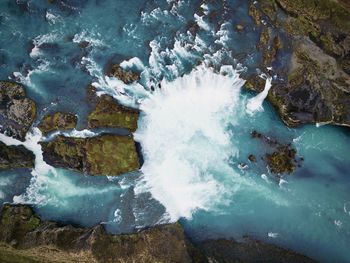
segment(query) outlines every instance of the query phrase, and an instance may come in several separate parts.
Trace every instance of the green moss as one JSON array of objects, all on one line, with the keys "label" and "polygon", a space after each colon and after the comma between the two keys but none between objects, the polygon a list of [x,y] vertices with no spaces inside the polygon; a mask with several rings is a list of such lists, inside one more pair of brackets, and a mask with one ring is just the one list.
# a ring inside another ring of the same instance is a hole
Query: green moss
[{"label": "green moss", "polygon": [[88,124],[89,128],[107,127],[110,128],[125,128],[131,131],[135,131],[137,128],[137,124],[138,120],[139,112],[136,110],[119,105],[111,96],[103,95],[99,100],[94,111],[92,111],[88,117]]},{"label": "green moss", "polygon": [[82,172],[86,172],[92,175],[117,175],[137,170],[140,166],[135,144],[132,137],[125,136],[109,135],[107,134],[95,137],[82,139],[83,138],[68,138],[63,136],[59,136],[53,141],[46,143],[42,143],[44,152],[44,160],[53,166],[73,169]]},{"label": "green moss", "polygon": [[76,127],[78,119],[76,115],[69,113],[57,112],[52,115],[46,115],[43,119],[39,126],[39,128],[42,132],[43,134],[47,134],[53,131],[59,130],[72,129]]}]

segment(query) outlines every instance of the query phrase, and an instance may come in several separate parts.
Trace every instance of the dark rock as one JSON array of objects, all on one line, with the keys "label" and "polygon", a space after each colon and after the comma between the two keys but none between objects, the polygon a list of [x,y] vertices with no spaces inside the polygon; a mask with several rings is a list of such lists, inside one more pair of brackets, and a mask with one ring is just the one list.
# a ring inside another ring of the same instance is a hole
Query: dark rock
[{"label": "dark rock", "polygon": [[[182,228],[179,224],[173,224],[158,226],[151,229],[141,231],[137,233],[125,235],[111,235],[107,233],[102,225],[91,228],[78,228],[71,226],[59,226],[55,223],[41,220],[35,216],[31,208],[22,205],[16,206],[4,205],[0,219],[0,261],[13,262],[101,262],[105,263],[112,262],[192,262],[193,247],[186,237]],[[28,261],[15,261],[20,256]],[[10,247],[12,243],[15,247]]]},{"label": "dark rock", "polygon": [[41,122],[38,127],[42,132],[45,135],[53,131],[71,129],[75,128],[77,124],[78,119],[77,116],[71,113],[60,112],[56,112],[55,114],[49,115],[44,116]]},{"label": "dark rock", "polygon": [[[273,85],[269,93],[268,99],[275,106],[285,123],[290,126],[295,126],[306,123],[328,123],[338,125],[350,126],[350,23],[348,18],[350,14],[349,4],[345,4],[344,1],[333,1],[329,0],[311,1],[277,0],[261,0],[251,5],[249,13],[262,31],[258,47],[262,52],[262,67],[266,67],[275,61],[278,50],[284,47],[278,32],[283,32],[292,49],[292,55],[290,61],[283,68],[279,70],[281,75],[285,76],[286,82]],[[261,24],[261,19],[269,19],[265,26]],[[260,91],[261,84],[256,90]],[[245,87],[251,88],[252,84]]]},{"label": "dark rock", "polygon": [[306,123],[330,123],[339,125],[350,126],[350,76],[345,73],[339,66],[334,58],[324,53],[316,45],[309,41],[305,40],[300,40],[294,42],[295,50],[293,53],[290,70],[288,76],[288,82],[284,84],[274,86],[270,91],[268,97],[270,101],[277,109],[285,123],[290,126],[295,126]]},{"label": "dark rock", "polygon": [[125,70],[118,64],[114,64],[116,65],[112,65],[110,69],[107,71],[107,75],[110,77],[115,77],[122,81],[126,84],[130,84],[139,80],[140,76],[137,74],[133,72]]},{"label": "dark rock", "polygon": [[212,240],[203,242],[195,246],[187,238],[180,224],[178,223],[157,226],[131,234],[115,235],[108,234],[101,224],[91,228],[81,228],[70,226],[61,226],[53,222],[39,220],[30,207],[23,205],[4,205],[0,215],[0,262],[18,263],[27,262],[87,262],[91,263],[98,262],[104,263],[123,262],[127,263],[138,262],[152,263],[156,262],[165,263],[172,262],[184,263],[188,262],[197,263],[224,262],[303,262],[315,262],[304,256],[276,246],[248,239],[241,243],[231,240]]},{"label": "dark rock", "polygon": [[249,161],[254,162],[256,162],[257,161],[255,156],[251,154],[248,156]]},{"label": "dark rock", "polygon": [[269,244],[247,238],[242,242],[237,242],[233,240],[225,240],[223,239],[206,241],[199,245],[204,254],[206,255],[210,262],[234,263],[238,262],[253,263],[259,262],[274,263],[296,263],[294,262],[303,263],[309,262],[307,263],[316,262],[311,259],[307,257],[285,249]]},{"label": "dark rock", "polygon": [[32,168],[34,167],[35,157],[33,153],[22,146],[8,146],[2,142],[0,142],[0,171],[3,170],[19,168]]},{"label": "dark rock", "polygon": [[24,87],[21,85],[16,83],[5,81],[0,81],[0,132],[5,133],[9,136],[13,137],[24,142],[26,134],[30,128],[35,118],[36,114],[36,107],[35,102],[26,97]]},{"label": "dark rock", "polygon": [[[281,143],[276,140],[271,138],[256,131],[253,131],[251,134],[252,138],[261,140],[268,146],[264,155],[261,159],[265,161],[269,168],[272,173],[277,175],[284,174],[290,174],[294,172],[297,167],[301,167],[301,165],[305,158],[301,157],[297,158],[297,151],[293,148],[291,144],[285,144]],[[247,158],[251,161],[254,160],[256,161],[256,157],[251,155]]]},{"label": "dark rock", "polygon": [[272,173],[278,174],[287,173],[293,173],[296,168],[296,150],[286,145],[283,145],[283,146],[276,147],[278,148],[271,154],[266,154],[266,157],[267,163]]},{"label": "dark rock", "polygon": [[108,134],[105,134],[100,136],[89,138],[71,138],[63,136],[57,136],[53,141],[41,143],[43,150],[43,156],[45,161],[52,166],[70,169],[90,174],[91,175],[117,175],[138,170],[140,166],[135,143],[131,137],[127,136],[120,136]]},{"label": "dark rock", "polygon": [[135,131],[137,128],[137,124],[139,115],[139,111],[135,109],[129,108],[121,105],[115,100],[111,96],[103,95],[97,98],[97,104],[94,110],[89,114],[88,119],[88,127],[91,128],[107,127],[108,128],[125,128],[131,131]]}]

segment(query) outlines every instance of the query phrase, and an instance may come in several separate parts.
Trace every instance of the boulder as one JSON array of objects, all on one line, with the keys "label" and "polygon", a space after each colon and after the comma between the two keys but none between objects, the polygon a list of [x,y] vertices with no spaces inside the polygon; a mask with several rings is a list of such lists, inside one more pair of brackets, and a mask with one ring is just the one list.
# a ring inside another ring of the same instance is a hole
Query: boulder
[{"label": "boulder", "polygon": [[103,95],[95,99],[97,100],[95,109],[89,114],[88,119],[88,128],[98,128],[102,127],[111,128],[123,128],[127,129],[132,132],[137,129],[137,124],[139,115],[139,111],[135,109],[129,108],[121,105],[115,100],[111,96]]},{"label": "boulder", "polygon": [[135,143],[132,137],[128,136],[121,136],[109,134],[104,134],[96,137],[86,138],[74,138],[62,136],[57,136],[54,140],[47,142],[42,142],[43,155],[45,162],[55,167],[67,168],[92,175],[117,175],[138,170],[140,165]]},{"label": "boulder", "polygon": [[0,132],[5,133],[9,136],[13,137],[24,142],[26,134],[30,128],[36,116],[36,106],[35,102],[30,99],[26,97],[25,89],[22,85],[12,82],[4,81],[0,81]]},{"label": "boulder", "polygon": [[2,142],[0,142],[0,171],[3,170],[19,168],[34,168],[35,158],[34,154],[33,153],[22,146],[8,146]]},{"label": "boulder", "polygon": [[108,69],[107,74],[109,77],[113,77],[117,78],[122,81],[126,84],[130,84],[139,80],[140,78],[139,74],[135,73],[131,71],[125,70],[118,64],[114,64]]},{"label": "boulder", "polygon": [[38,127],[44,135],[46,135],[51,132],[55,131],[60,130],[74,129],[76,127],[78,119],[77,116],[71,113],[60,112],[56,112],[55,114],[49,115],[44,116],[41,122]]}]

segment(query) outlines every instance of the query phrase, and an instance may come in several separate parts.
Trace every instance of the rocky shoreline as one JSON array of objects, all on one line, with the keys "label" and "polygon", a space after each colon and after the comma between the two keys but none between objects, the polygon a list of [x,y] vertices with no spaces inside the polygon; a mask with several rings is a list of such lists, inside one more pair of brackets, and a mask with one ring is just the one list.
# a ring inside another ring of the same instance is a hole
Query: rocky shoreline
[{"label": "rocky shoreline", "polygon": [[61,226],[56,223],[40,220],[29,206],[21,205],[9,205],[5,204],[0,214],[0,261],[12,263],[33,262],[99,262],[103,263],[114,262],[177,262],[181,263],[240,262],[315,262],[312,260],[299,254],[268,244],[247,238],[244,242],[237,242],[233,240],[210,240],[197,244],[192,243],[187,237],[181,225],[177,223],[157,226],[131,234],[115,235],[108,234],[101,224],[91,228],[80,228],[69,225]]},{"label": "rocky shoreline", "polygon": [[[276,0],[251,1],[249,12],[261,34],[258,46],[263,56],[261,68],[272,67],[281,78],[275,82],[268,95],[268,100],[276,109],[286,125],[293,127],[303,124],[312,123],[331,124],[345,126],[350,126],[350,25],[349,21],[350,11],[349,5],[342,1],[321,0],[316,2],[310,1]],[[262,81],[252,76],[248,81],[247,88],[257,91],[261,91],[263,87]],[[289,59],[285,60],[285,53],[289,53]]]}]

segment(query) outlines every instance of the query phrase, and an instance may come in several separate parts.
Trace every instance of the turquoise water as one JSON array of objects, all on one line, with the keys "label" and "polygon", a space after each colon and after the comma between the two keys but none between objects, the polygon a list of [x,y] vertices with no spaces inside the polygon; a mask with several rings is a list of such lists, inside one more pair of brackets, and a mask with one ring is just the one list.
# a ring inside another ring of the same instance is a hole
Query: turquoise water
[{"label": "turquoise water", "polygon": [[[247,13],[247,1],[231,0],[224,6],[214,3],[201,7],[201,1],[115,1],[111,0],[69,1],[62,0],[50,5],[47,0],[29,1],[2,0],[0,6],[0,79],[11,79],[24,83],[30,96],[38,102],[39,117],[46,113],[64,109],[78,114],[80,127],[84,127],[84,119],[91,106],[86,99],[86,86],[91,83],[101,92],[109,93],[124,104],[141,108],[143,112],[135,138],[143,145],[145,161],[141,171],[115,178],[107,177],[91,177],[66,170],[49,168],[42,164],[33,171],[22,170],[0,172],[0,202],[31,203],[43,218],[79,225],[90,226],[102,222],[113,233],[130,232],[143,227],[176,220],[180,218],[189,236],[196,241],[216,237],[233,237],[238,239],[245,234],[301,252],[323,262],[350,262],[348,247],[350,240],[350,156],[349,151],[350,135],[347,129],[326,126],[318,127],[311,125],[295,129],[285,127],[269,104],[264,102],[264,110],[251,115],[246,112],[246,102],[255,95],[239,91],[242,84],[237,73],[255,72],[260,56],[255,47],[259,35]],[[249,138],[253,129],[286,143],[291,142],[305,160],[295,173],[280,180],[271,175],[263,163],[252,164],[247,161],[248,154],[263,155],[267,147],[263,142]],[[104,77],[104,69],[113,61],[142,74],[140,83],[126,86],[115,79]],[[228,73],[225,78],[202,66],[197,65],[201,63],[212,66],[219,72],[221,65],[232,65],[236,71],[226,67],[220,69]],[[162,79],[174,82],[161,82],[162,90],[151,93],[151,86],[157,86]],[[237,22],[245,26],[244,32],[235,32]],[[249,169],[239,169],[239,163],[248,163]],[[82,41],[90,42],[87,47],[79,46]],[[90,134],[85,133],[80,136],[91,136],[101,131]],[[178,77],[187,74],[184,80]]]}]

